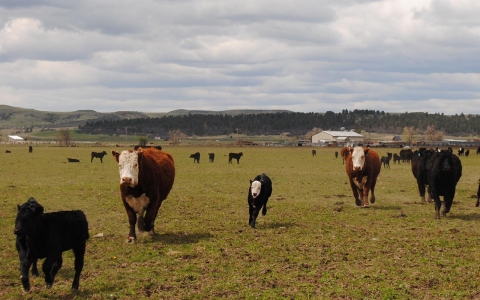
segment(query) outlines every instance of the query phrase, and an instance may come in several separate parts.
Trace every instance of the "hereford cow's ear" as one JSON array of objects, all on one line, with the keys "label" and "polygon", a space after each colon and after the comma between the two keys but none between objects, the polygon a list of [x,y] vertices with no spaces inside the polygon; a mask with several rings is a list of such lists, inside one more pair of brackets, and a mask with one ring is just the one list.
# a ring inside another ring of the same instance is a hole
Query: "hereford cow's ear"
[{"label": "hereford cow's ear", "polygon": [[141,153],[145,150],[141,147],[139,147],[136,151],[140,154]]},{"label": "hereford cow's ear", "polygon": [[119,157],[120,153],[114,150],[112,150],[112,154],[114,158],[117,163],[119,162]]},{"label": "hereford cow's ear", "polygon": [[364,148],[364,152],[366,156],[367,155],[369,151],[369,148]]}]

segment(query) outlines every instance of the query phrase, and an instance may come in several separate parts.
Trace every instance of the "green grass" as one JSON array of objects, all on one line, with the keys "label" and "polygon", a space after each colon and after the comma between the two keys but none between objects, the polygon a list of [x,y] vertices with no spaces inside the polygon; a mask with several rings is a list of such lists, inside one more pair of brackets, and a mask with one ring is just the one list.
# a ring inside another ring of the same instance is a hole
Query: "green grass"
[{"label": "green grass", "polygon": [[[173,189],[160,209],[156,224],[156,236],[139,235],[136,244],[126,244],[129,223],[118,193],[119,176],[116,164],[109,154],[102,163],[97,159],[90,163],[90,151],[111,151],[111,147],[35,147],[30,155],[26,146],[8,146],[12,153],[6,154],[7,145],[0,146],[0,165],[3,208],[0,212],[0,236],[4,241],[0,257],[0,299],[219,299],[469,299],[480,293],[480,249],[479,232],[480,208],[474,207],[480,156],[462,157],[463,172],[451,212],[447,218],[435,221],[433,204],[421,204],[416,185],[409,164],[391,165],[391,169],[382,169],[376,188],[377,202],[369,209],[361,209],[355,206],[341,159],[335,159],[333,152],[339,148],[317,148],[317,157],[311,157],[311,148],[263,147],[228,148],[224,147],[164,147],[175,159],[176,177]],[[45,290],[43,276],[31,278],[32,292],[24,293],[21,289],[13,228],[17,205],[26,201],[30,196],[35,197],[48,211],[80,209],[87,214],[91,237],[88,242],[85,263],[78,293],[71,293],[70,288],[73,277],[73,256],[71,252],[64,253],[64,262],[52,289]],[[259,216],[256,231],[248,227],[248,207],[246,199],[250,179],[262,172],[267,173],[274,183],[266,217]],[[239,164],[228,164],[227,153],[244,152]],[[200,164],[194,164],[189,155],[197,151],[202,155]],[[208,163],[207,152],[216,152],[215,163]],[[67,157],[79,158],[81,163],[67,163]],[[380,155],[399,149],[377,149]],[[96,233],[104,233],[104,238],[93,238]]]}]

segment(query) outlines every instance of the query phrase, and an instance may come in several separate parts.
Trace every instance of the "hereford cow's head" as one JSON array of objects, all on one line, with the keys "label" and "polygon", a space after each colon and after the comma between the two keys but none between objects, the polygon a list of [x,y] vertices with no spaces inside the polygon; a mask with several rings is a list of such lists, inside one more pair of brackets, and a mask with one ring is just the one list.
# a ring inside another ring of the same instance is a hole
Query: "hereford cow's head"
[{"label": "hereford cow's head", "polygon": [[257,198],[261,191],[261,182],[257,180],[253,181],[250,181],[251,185],[251,195],[254,199]]},{"label": "hereford cow's head", "polygon": [[16,215],[14,234],[19,235],[25,234],[24,233],[25,222],[33,217],[40,215],[44,212],[43,206],[38,203],[33,197],[30,197],[26,203],[17,206],[17,217]]},{"label": "hereford cow's head", "polygon": [[353,148],[352,153],[352,158],[353,170],[355,171],[359,171],[363,170],[365,162],[365,157],[368,153],[369,149],[365,149],[362,147],[358,146]]},{"label": "hereford cow's head", "polygon": [[114,158],[118,163],[120,176],[120,185],[126,185],[132,187],[136,186],[138,184],[139,170],[139,159],[143,151],[140,147],[138,150],[133,151],[129,150],[125,150],[120,153],[112,149],[112,154]]}]

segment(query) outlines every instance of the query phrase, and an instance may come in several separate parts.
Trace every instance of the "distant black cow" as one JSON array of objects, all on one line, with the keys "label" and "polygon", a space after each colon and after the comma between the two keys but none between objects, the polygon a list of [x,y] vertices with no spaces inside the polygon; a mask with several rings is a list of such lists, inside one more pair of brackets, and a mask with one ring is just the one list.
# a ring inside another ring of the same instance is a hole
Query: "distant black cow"
[{"label": "distant black cow", "polygon": [[391,160],[393,156],[393,154],[392,153],[387,152],[387,158],[388,156]]},{"label": "distant black cow", "polygon": [[213,153],[208,153],[209,158],[209,162],[214,162],[215,154]]},{"label": "distant black cow", "polygon": [[338,151],[335,151],[335,158],[338,158]]},{"label": "distant black cow", "polygon": [[458,156],[463,156],[464,154],[465,149],[461,147],[459,148],[457,154],[458,152]]},{"label": "distant black cow", "polygon": [[466,150],[464,155],[466,156],[464,157],[468,157],[470,153],[470,150],[468,149]]},{"label": "distant black cow", "polygon": [[67,158],[68,162],[80,162],[80,160],[78,159],[71,158]]},{"label": "distant black cow", "polygon": [[11,151],[10,150],[6,150],[5,153],[11,153]]},{"label": "distant black cow", "polygon": [[480,152],[480,147],[478,147],[476,152],[477,156]]},{"label": "distant black cow", "polygon": [[439,152],[435,152],[428,161],[427,166],[427,170],[429,186],[428,189],[431,197],[435,202],[436,219],[440,219],[440,209],[442,204],[439,196],[443,196],[444,208],[441,214],[445,217],[450,210],[453,200],[455,194],[456,186],[462,174],[462,165],[460,159],[452,153],[452,149],[450,148],[447,150],[443,150]]},{"label": "distant black cow", "polygon": [[243,156],[243,152],[238,152],[240,153],[229,153],[229,164],[233,163],[232,162],[232,159],[236,159],[237,160],[237,164],[239,164],[239,161],[242,156]]},{"label": "distant black cow", "polygon": [[393,156],[393,161],[396,165],[397,161],[399,165],[400,164],[401,158],[397,153],[394,153]]},{"label": "distant black cow", "polygon": [[390,157],[386,156],[382,156],[381,159],[381,163],[383,164],[384,168],[386,167],[390,168],[390,163],[389,165],[390,159]]},{"label": "distant black cow", "polygon": [[413,157],[413,151],[410,149],[402,149],[400,152],[400,156],[403,162],[410,162]]},{"label": "distant black cow", "polygon": [[251,228],[255,228],[256,219],[257,219],[260,209],[262,209],[262,215],[265,216],[267,212],[267,204],[268,200],[272,193],[272,183],[270,179],[266,174],[262,173],[262,174],[255,177],[254,180],[250,180],[250,186],[248,194],[249,216],[249,224]]},{"label": "distant black cow", "polygon": [[144,149],[150,148],[154,148],[158,150],[162,150],[162,147],[160,145],[156,146],[146,146],[148,145],[143,146],[139,145],[135,145],[134,148],[134,150],[138,150],[139,147],[140,149],[140,147]]},{"label": "distant black cow", "polygon": [[46,287],[51,288],[54,282],[55,277],[62,264],[62,252],[72,249],[75,257],[75,273],[72,285],[72,290],[78,290],[81,271],[83,270],[86,242],[89,237],[88,224],[84,213],[79,210],[44,213],[44,209],[34,198],[30,198],[27,202],[18,206],[18,210],[15,222],[15,228],[14,232],[17,237],[16,245],[20,260],[21,270],[21,281],[25,291],[30,291],[30,285],[28,273],[31,266],[39,259],[46,258],[43,264],[42,268],[45,275]]},{"label": "distant black cow", "polygon": [[316,156],[316,150],[312,150],[311,154],[312,152],[312,156]]},{"label": "distant black cow", "polygon": [[92,163],[94,158],[98,158],[102,161],[100,162],[103,163],[103,157],[108,153],[105,151],[101,152],[91,152],[91,161]]},{"label": "distant black cow", "polygon": [[198,152],[195,153],[190,155],[191,156],[189,157],[194,159],[194,164],[195,162],[199,163],[200,159],[200,153]]},{"label": "distant black cow", "polygon": [[29,153],[32,153],[33,149],[34,148],[30,145],[28,149],[29,149]]}]

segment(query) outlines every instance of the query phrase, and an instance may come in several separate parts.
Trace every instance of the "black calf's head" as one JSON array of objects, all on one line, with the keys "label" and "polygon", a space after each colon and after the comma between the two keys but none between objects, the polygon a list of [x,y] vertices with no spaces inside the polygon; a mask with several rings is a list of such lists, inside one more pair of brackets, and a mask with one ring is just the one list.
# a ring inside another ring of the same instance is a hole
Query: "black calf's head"
[{"label": "black calf's head", "polygon": [[22,234],[25,226],[25,222],[32,218],[40,215],[44,212],[44,208],[31,196],[28,201],[21,205],[18,205],[17,208],[18,210],[15,222],[15,226],[14,233],[18,235],[18,234]]}]

